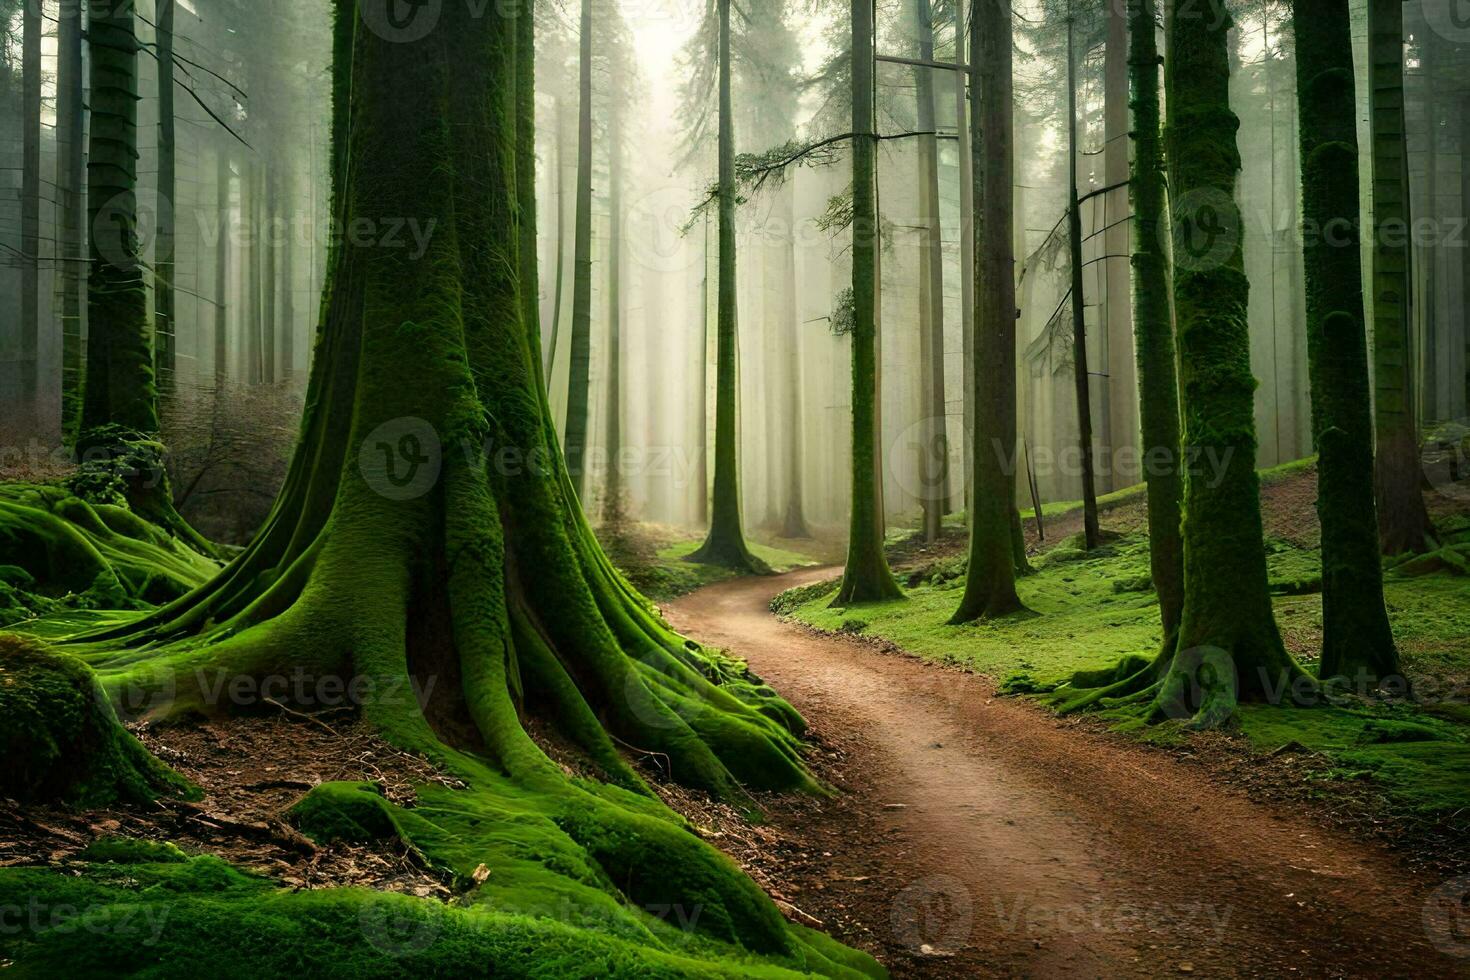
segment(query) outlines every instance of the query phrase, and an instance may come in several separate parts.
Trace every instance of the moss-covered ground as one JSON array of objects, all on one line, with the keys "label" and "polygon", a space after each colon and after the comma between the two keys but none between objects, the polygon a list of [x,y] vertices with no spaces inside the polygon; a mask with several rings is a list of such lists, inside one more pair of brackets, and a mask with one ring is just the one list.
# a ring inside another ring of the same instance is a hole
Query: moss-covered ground
[{"label": "moss-covered ground", "polygon": [[[961,626],[946,626],[964,587],[962,556],[925,560],[906,566],[908,600],[841,609],[829,608],[834,582],[785,593],[772,608],[820,629],[884,639],[914,655],[987,675],[1013,693],[1042,695],[1077,672],[1114,669],[1125,657],[1152,658],[1164,639],[1150,578],[1146,527],[1141,523],[1142,492],[1130,490],[1110,495],[1103,525],[1124,530],[1097,552],[1086,554],[1076,534],[1043,548],[1032,558],[1037,573],[1019,580],[1019,593],[1031,613]],[[1441,516],[1440,528],[1447,547],[1434,561],[1387,562],[1386,598],[1413,697],[1346,697],[1340,705],[1303,709],[1256,703],[1242,706],[1230,725],[1247,749],[1267,754],[1283,749],[1321,753],[1330,768],[1327,777],[1367,780],[1396,807],[1422,818],[1441,818],[1470,807],[1470,578],[1456,564],[1470,549],[1470,520]],[[1289,649],[1311,670],[1321,641],[1320,557],[1310,514],[1312,468],[1310,459],[1265,473],[1268,553],[1274,609]],[[1174,743],[1190,737],[1178,725],[1142,726],[1135,713],[1121,708],[1109,718],[1117,727],[1151,740]],[[1077,505],[1047,505],[1056,529],[1065,531]]]},{"label": "moss-covered ground", "polygon": [[[616,566],[643,595],[656,602],[665,602],[712,584],[738,577],[740,572],[720,565],[691,562],[687,559],[702,546],[702,539],[685,536],[686,532],[652,525],[629,524],[618,528],[604,528],[599,531],[599,538]],[[748,540],[747,545],[751,553],[777,574],[820,563],[816,557],[794,549],[816,542],[783,542],[791,547],[772,546]]]}]

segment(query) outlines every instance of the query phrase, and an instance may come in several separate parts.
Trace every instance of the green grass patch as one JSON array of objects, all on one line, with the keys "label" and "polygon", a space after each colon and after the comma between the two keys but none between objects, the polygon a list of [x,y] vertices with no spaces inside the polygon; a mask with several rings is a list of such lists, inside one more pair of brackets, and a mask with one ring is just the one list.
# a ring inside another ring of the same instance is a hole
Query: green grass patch
[{"label": "green grass patch", "polygon": [[[738,577],[739,573],[719,566],[693,563],[685,560],[702,545],[702,539],[678,539],[660,538],[656,535],[622,535],[600,532],[600,538],[615,564],[639,591],[656,602],[668,601],[706,586]],[[749,550],[778,574],[821,563],[809,555],[748,541]]]}]

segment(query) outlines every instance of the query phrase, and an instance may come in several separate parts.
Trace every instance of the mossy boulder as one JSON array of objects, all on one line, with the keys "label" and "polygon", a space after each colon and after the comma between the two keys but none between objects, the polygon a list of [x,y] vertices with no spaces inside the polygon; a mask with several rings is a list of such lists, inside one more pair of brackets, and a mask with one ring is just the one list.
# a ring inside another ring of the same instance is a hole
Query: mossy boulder
[{"label": "mossy boulder", "polygon": [[118,722],[112,707],[93,672],[77,658],[54,652],[36,640],[0,633],[0,794],[23,801],[57,800],[79,806],[99,806],[119,802],[146,802],[162,795],[188,792],[188,783],[157,760]]},{"label": "mossy boulder", "polygon": [[318,843],[343,842],[360,844],[392,839],[400,834],[391,812],[391,805],[373,783],[332,782],[319,785],[291,808],[290,817],[302,832]]}]

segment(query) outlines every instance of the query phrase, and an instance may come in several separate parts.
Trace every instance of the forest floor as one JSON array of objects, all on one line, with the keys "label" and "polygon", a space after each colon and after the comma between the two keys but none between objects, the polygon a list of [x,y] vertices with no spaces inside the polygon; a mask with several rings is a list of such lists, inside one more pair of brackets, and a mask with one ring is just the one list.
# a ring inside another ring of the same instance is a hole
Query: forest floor
[{"label": "forest floor", "polygon": [[[1464,937],[1426,911],[1445,874],[1407,865],[1388,849],[1318,820],[1288,801],[1252,799],[1248,787],[1221,775],[1238,768],[1257,780],[1294,763],[1290,756],[1251,762],[1214,739],[1184,752],[1170,752],[1107,732],[1087,721],[1059,720],[1023,700],[999,697],[994,681],[973,671],[927,663],[853,636],[824,635],[772,615],[769,602],[781,589],[819,582],[833,574],[831,568],[718,584],[677,601],[665,609],[676,629],[739,655],[804,713],[813,728],[815,769],[842,794],[829,800],[768,800],[769,822],[733,842],[730,851],[797,917],[877,955],[899,976],[1398,976],[1468,976]],[[1448,884],[1460,900],[1470,877]]]}]

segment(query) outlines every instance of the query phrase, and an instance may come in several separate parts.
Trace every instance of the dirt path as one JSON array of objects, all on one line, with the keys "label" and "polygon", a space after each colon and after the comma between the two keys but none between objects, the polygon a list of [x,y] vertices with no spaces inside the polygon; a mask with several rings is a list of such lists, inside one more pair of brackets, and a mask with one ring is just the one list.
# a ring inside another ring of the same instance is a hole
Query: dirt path
[{"label": "dirt path", "polygon": [[[743,656],[806,716],[829,754],[827,774],[847,795],[771,816],[777,829],[794,837],[799,870],[789,899],[841,937],[871,948],[900,976],[1153,977],[1165,975],[1430,977],[1470,975],[1470,959],[1449,956],[1426,937],[1425,901],[1444,882],[1409,875],[1383,850],[1336,836],[1299,817],[1257,805],[1182,762],[1062,723],[1023,703],[997,698],[987,680],[846,640],[816,636],[772,617],[766,603],[780,590],[832,576],[832,570],[809,570],[774,579],[745,579],[717,585],[675,602],[665,611],[680,631]],[[1440,947],[1470,957],[1462,917],[1458,933],[1436,935]]]}]

